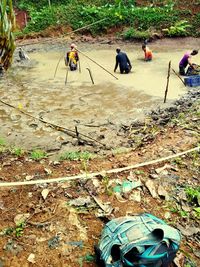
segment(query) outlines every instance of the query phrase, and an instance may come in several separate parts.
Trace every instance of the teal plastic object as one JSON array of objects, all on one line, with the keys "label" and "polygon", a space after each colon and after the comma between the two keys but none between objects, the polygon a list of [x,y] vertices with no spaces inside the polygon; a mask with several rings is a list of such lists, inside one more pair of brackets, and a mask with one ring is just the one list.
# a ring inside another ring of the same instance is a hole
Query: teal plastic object
[{"label": "teal plastic object", "polygon": [[168,267],[173,260],[179,248],[181,237],[180,232],[174,228],[168,225],[162,220],[150,214],[142,214],[133,216],[116,218],[106,224],[103,230],[102,235],[96,250],[98,261],[100,266],[111,267],[123,267],[121,266],[129,267]]}]

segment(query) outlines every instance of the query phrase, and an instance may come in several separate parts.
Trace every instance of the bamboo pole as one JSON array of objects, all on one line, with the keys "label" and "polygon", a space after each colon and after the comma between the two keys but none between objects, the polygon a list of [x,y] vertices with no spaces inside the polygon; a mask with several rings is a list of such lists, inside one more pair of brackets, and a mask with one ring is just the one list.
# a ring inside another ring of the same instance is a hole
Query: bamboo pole
[{"label": "bamboo pole", "polygon": [[54,79],[57,73],[58,67],[60,62],[63,57],[63,54],[59,59],[57,64],[56,67],[54,74]]},{"label": "bamboo pole", "polygon": [[169,61],[168,70],[167,83],[165,93],[164,99],[164,103],[166,103],[167,96],[168,92],[169,82],[170,75],[171,65],[171,60]]},{"label": "bamboo pole", "polygon": [[89,180],[87,179],[93,179],[99,176],[104,176],[110,174],[123,172],[128,171],[132,169],[135,169],[146,166],[151,165],[157,164],[162,162],[171,160],[171,159],[175,158],[191,153],[195,151],[200,151],[200,146],[193,148],[186,151],[181,152],[174,155],[172,155],[165,157],[160,158],[160,157],[154,160],[149,161],[140,163],[134,165],[130,165],[125,167],[115,169],[105,170],[93,173],[85,173],[72,176],[47,179],[42,179],[26,181],[10,182],[0,182],[0,188],[3,187],[11,187],[16,186],[33,185],[47,183],[70,182],[69,181],[81,179]]},{"label": "bamboo pole", "polygon": [[81,69],[80,58],[79,59],[78,63],[79,61],[79,73],[81,73]]},{"label": "bamboo pole", "polygon": [[181,80],[185,87],[186,85],[186,84],[179,74],[172,68],[172,70],[177,77]]},{"label": "bamboo pole", "polygon": [[118,78],[105,68],[100,64],[98,63],[94,60],[78,49],[76,48],[77,51],[90,60],[101,68],[112,76],[116,79],[118,80]]},{"label": "bamboo pole", "polygon": [[67,84],[67,80],[68,76],[69,68],[67,68],[65,80],[65,86]]}]

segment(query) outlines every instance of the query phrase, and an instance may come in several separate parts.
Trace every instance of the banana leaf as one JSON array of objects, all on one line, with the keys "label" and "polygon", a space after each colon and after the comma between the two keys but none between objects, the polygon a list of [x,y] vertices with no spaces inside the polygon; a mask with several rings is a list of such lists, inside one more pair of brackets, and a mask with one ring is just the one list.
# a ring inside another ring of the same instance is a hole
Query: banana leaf
[{"label": "banana leaf", "polygon": [[0,0],[0,65],[6,70],[9,68],[12,62],[14,50],[15,50],[15,41],[14,37],[13,32],[15,28],[15,16],[12,3],[12,0]]}]

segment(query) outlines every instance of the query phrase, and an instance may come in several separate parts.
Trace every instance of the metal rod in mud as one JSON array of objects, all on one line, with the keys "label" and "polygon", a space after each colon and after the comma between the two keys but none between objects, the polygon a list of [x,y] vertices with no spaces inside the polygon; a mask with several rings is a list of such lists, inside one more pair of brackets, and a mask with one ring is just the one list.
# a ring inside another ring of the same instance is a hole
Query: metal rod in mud
[{"label": "metal rod in mud", "polygon": [[60,62],[63,57],[63,54],[61,58],[60,56],[58,63],[57,63],[54,75],[54,79],[55,78],[58,68]]},{"label": "metal rod in mud", "polygon": [[67,80],[68,76],[69,68],[67,68],[65,80],[65,86],[67,84]]},{"label": "metal rod in mud", "polygon": [[94,82],[92,74],[90,69],[89,68],[85,68],[88,70],[92,83],[93,85],[94,83]]},{"label": "metal rod in mud", "polygon": [[170,73],[171,67],[171,60],[169,61],[168,70],[167,83],[165,93],[164,99],[164,103],[166,103],[167,96],[169,84]]},{"label": "metal rod in mud", "polygon": [[177,77],[181,80],[185,87],[186,85],[186,84],[179,74],[172,68],[172,70]]},{"label": "metal rod in mud", "polygon": [[77,51],[90,60],[101,68],[112,76],[116,79],[118,80],[118,78],[109,71],[106,69],[100,64],[95,61],[84,53],[80,51],[80,50],[76,48]]}]

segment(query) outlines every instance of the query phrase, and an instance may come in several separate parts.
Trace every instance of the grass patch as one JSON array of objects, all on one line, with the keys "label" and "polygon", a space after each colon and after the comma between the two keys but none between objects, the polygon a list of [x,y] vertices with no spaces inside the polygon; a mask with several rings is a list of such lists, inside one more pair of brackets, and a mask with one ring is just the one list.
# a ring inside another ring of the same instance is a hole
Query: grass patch
[{"label": "grass patch", "polygon": [[77,160],[89,160],[93,158],[92,154],[88,152],[66,152],[64,153],[60,156],[60,160],[72,160],[70,161]]},{"label": "grass patch", "polygon": [[30,158],[34,160],[39,160],[47,157],[47,153],[41,150],[33,150],[30,155]]},{"label": "grass patch", "polygon": [[10,151],[11,154],[17,156],[17,157],[21,157],[24,153],[24,150],[22,148],[14,147],[15,148],[11,148]]},{"label": "grass patch", "polygon": [[192,204],[199,205],[200,201],[200,186],[199,186],[195,188],[193,188],[189,187],[185,188],[185,190],[187,197],[188,201]]}]

